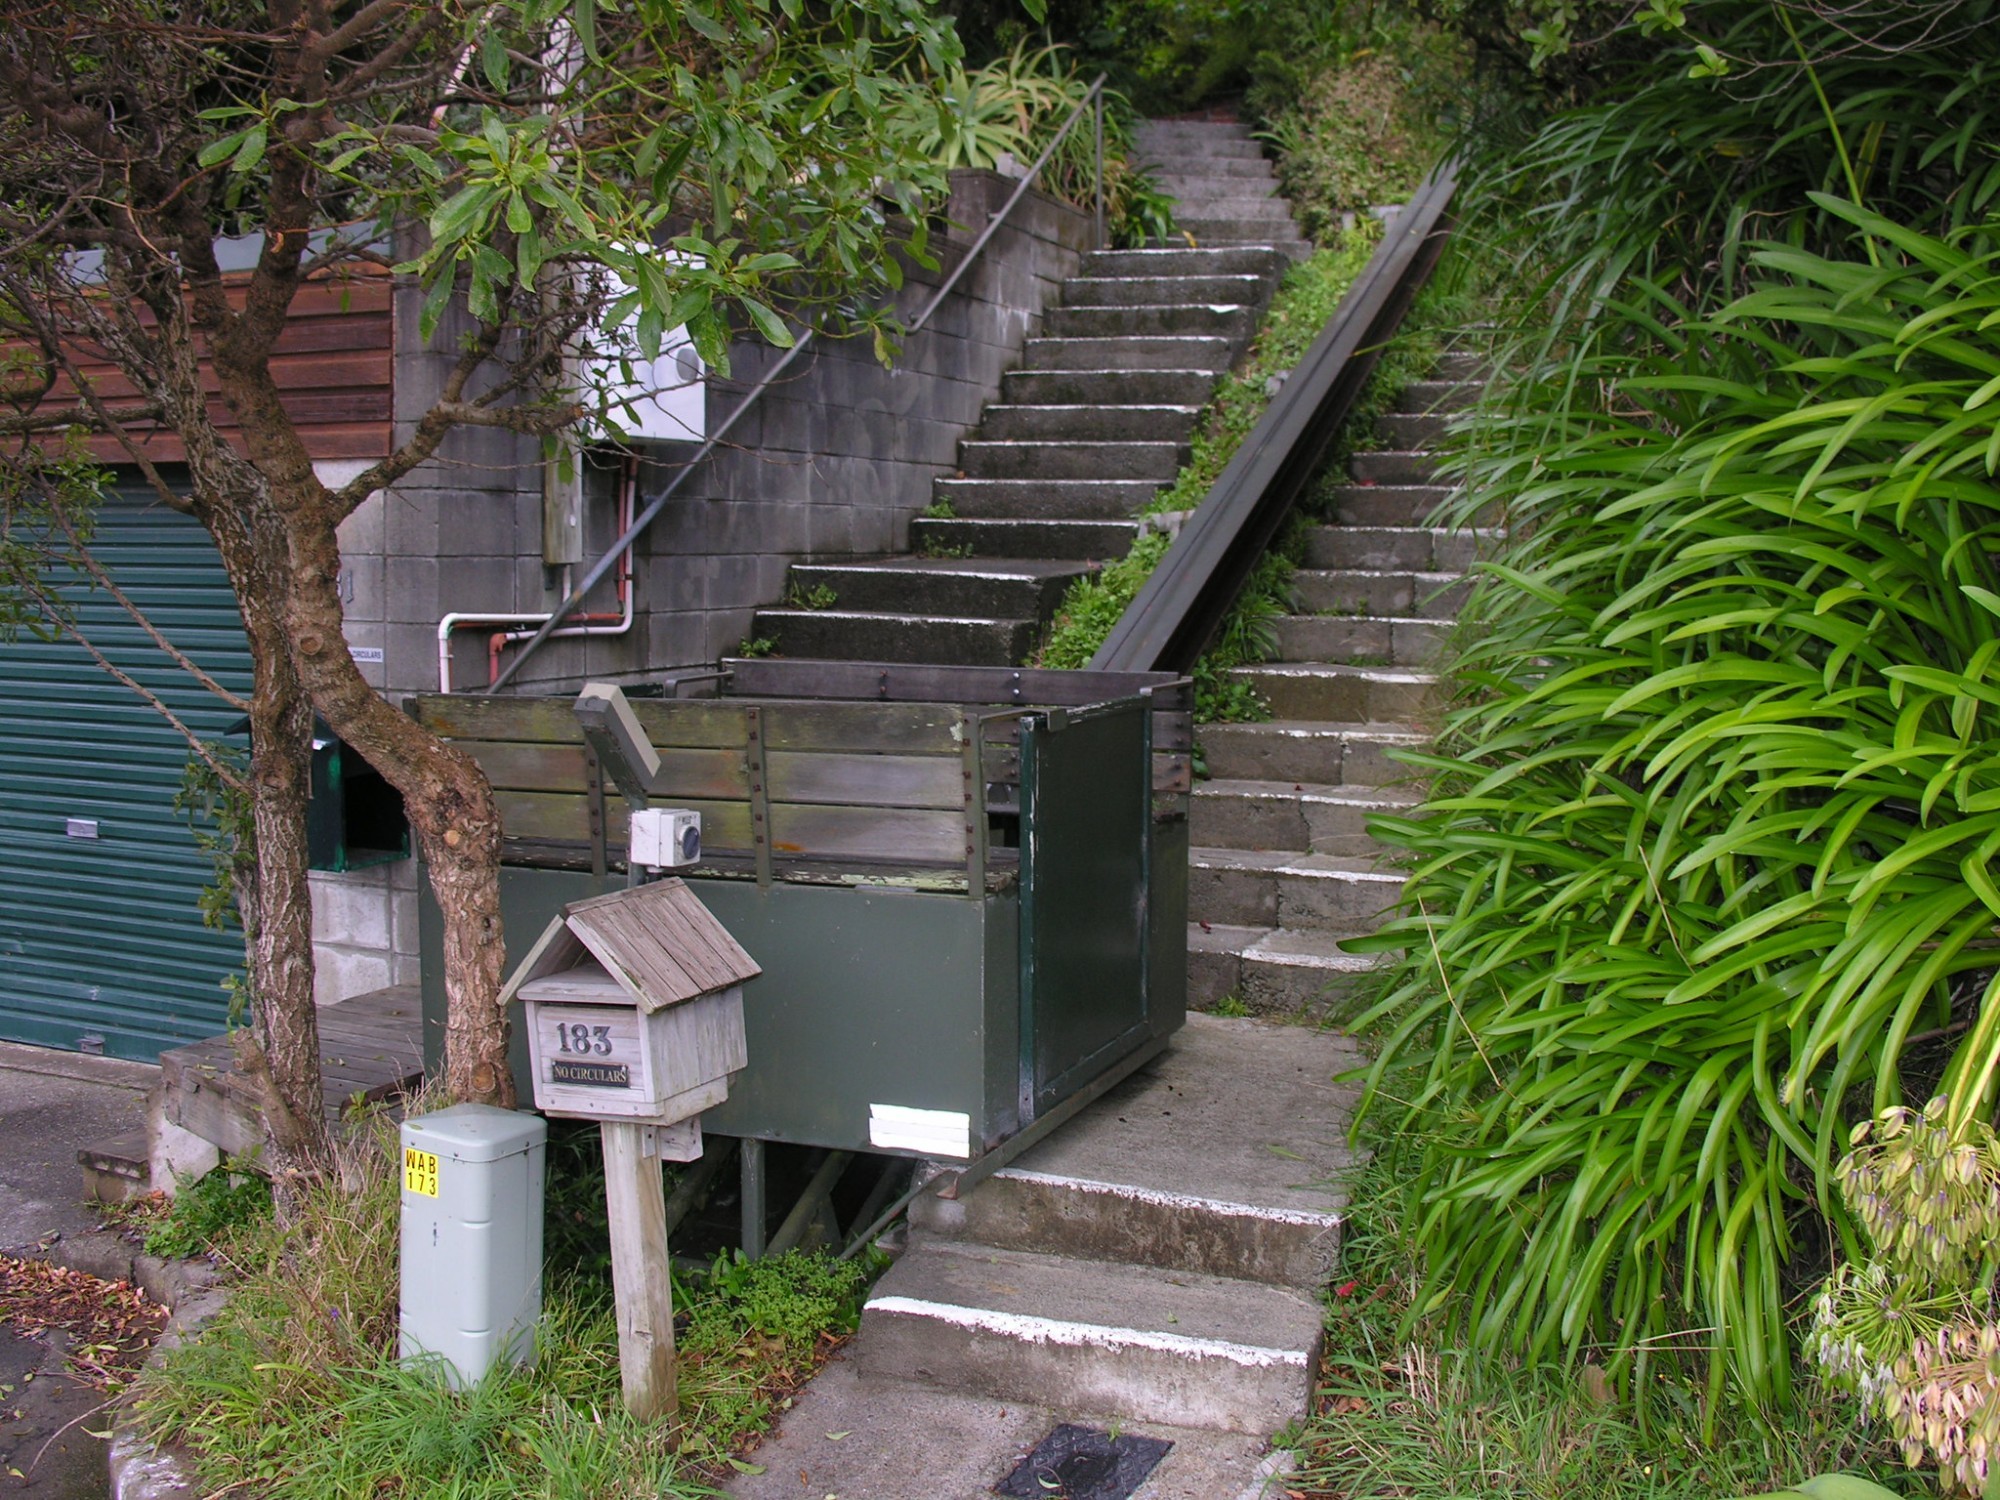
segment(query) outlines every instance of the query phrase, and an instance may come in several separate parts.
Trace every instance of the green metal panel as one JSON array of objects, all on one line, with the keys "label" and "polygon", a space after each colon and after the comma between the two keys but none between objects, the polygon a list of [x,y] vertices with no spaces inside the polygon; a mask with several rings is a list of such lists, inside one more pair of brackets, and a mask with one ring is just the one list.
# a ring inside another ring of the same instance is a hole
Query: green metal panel
[{"label": "green metal panel", "polygon": [[[25,635],[0,644],[0,1038],[73,1049],[95,1034],[111,1055],[152,1060],[160,1051],[218,1033],[226,1019],[225,977],[241,967],[241,938],[202,927],[196,901],[213,868],[171,805],[188,755],[186,742],[149,706],[69,639],[46,644]],[[228,580],[201,526],[137,493],[109,495],[100,510],[93,551],[134,602],[181,649],[234,692],[250,691],[249,652]],[[68,590],[80,629],[105,656],[160,697],[197,733],[219,740],[241,714],[214,698],[159,650],[110,596],[79,583]],[[97,839],[70,836],[70,819],[96,820]]]},{"label": "green metal panel", "polygon": [[1052,709],[1023,719],[1021,765],[1022,833],[1022,1113],[1029,1119],[1079,1087],[1137,1044],[1147,1032],[1148,911],[1146,897],[1152,823],[1150,705],[1135,698],[1081,710]]},{"label": "green metal panel", "polygon": [[[692,879],[687,883],[765,971],[743,987],[750,1066],[735,1082],[728,1102],[702,1116],[707,1131],[838,1149],[869,1150],[870,1105],[880,1103],[966,1114],[975,1150],[991,1145],[1017,1129],[1016,901],[1004,891],[978,899],[877,885],[758,884],[749,880]],[[501,894],[510,965],[523,955],[563,905],[624,886],[622,877],[510,867],[502,870]],[[428,1064],[439,1062],[444,1004],[437,916],[426,883],[422,895],[423,986]],[[532,1097],[526,1056],[517,1025],[514,1071],[522,1099]]]}]

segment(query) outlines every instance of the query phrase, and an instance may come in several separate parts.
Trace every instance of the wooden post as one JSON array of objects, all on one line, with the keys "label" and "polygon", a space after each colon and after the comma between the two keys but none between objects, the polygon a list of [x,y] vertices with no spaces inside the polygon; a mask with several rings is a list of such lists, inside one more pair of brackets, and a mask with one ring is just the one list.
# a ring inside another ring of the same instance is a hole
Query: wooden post
[{"label": "wooden post", "polygon": [[606,1172],[606,1190],[623,1396],[628,1412],[643,1422],[677,1410],[673,1311],[661,1160],[645,1152],[645,1124],[607,1120],[599,1125]]}]

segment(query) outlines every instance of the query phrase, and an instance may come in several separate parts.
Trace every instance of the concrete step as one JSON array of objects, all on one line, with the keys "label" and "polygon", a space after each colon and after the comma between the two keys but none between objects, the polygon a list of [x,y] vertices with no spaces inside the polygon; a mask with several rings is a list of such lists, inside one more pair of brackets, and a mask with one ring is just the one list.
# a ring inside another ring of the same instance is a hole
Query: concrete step
[{"label": "concrete step", "polygon": [[1454,622],[1415,618],[1337,615],[1293,615],[1276,621],[1277,659],[1296,662],[1329,662],[1363,666],[1427,667],[1435,662]]},{"label": "concrete step", "polygon": [[1187,457],[1185,444],[1169,441],[1088,442],[1011,440],[1007,441],[966,440],[960,443],[960,468],[965,478],[1008,479],[1104,479],[1149,480],[1161,484],[1173,478]]},{"label": "concrete step", "polygon": [[1349,954],[1340,949],[1341,934],[1325,932],[1300,932],[1256,926],[1236,926],[1196,922],[1189,923],[1188,1003],[1190,1008],[1211,1009],[1225,999],[1233,999],[1256,1014],[1282,1018],[1319,1019],[1334,1005],[1347,999],[1381,965],[1377,957]]},{"label": "concrete step", "polygon": [[1282,274],[1289,262],[1270,247],[1242,246],[1191,247],[1183,245],[1092,252],[1084,257],[1080,273],[1087,278],[1247,275],[1272,278]]},{"label": "concrete step", "polygon": [[1108,561],[1123,557],[1140,531],[1137,521],[1073,520],[1022,518],[919,518],[911,522],[911,543],[917,551],[942,556]]},{"label": "concrete step", "polygon": [[1335,1033],[1302,1031],[1253,1020],[1191,1015],[1164,1055],[1082,1112],[1074,1121],[953,1203],[926,1194],[912,1203],[911,1222],[923,1233],[1009,1249],[1045,1252],[1315,1289],[1331,1272],[1345,1196],[1339,1177],[1354,1161],[1343,1130],[1356,1087],[1332,1081],[1365,1062],[1354,1043]]},{"label": "concrete step", "polygon": [[138,1200],[152,1190],[148,1131],[141,1127],[112,1138],[79,1148],[76,1153],[82,1176],[85,1197],[105,1204],[121,1204]]},{"label": "concrete step", "polygon": [[966,560],[902,557],[794,565],[790,573],[795,593],[831,589],[834,605],[848,612],[883,611],[968,618],[1031,618],[1046,623],[1072,582],[1097,571],[1090,563],[1029,559],[1000,565]]},{"label": "concrete step", "polygon": [[1470,585],[1462,572],[1411,572],[1358,569],[1307,569],[1297,570],[1291,584],[1296,609],[1303,613],[1414,617],[1448,622],[1457,618]]},{"label": "concrete step", "polygon": [[1204,725],[1197,732],[1210,776],[1220,780],[1268,781],[1355,787],[1375,787],[1411,781],[1416,775],[1412,768],[1389,758],[1390,751],[1421,747],[1427,738],[1409,727],[1391,724],[1275,719],[1256,723]]},{"label": "concrete step", "polygon": [[1153,479],[1021,479],[943,478],[933,481],[934,500],[951,506],[954,515],[963,518],[1125,519],[1131,517],[1157,493],[1161,482]]},{"label": "concrete step", "polygon": [[1239,157],[1205,157],[1192,157],[1155,172],[1154,179],[1169,195],[1186,202],[1212,196],[1246,196],[1260,193],[1276,194],[1278,185],[1274,168],[1268,160]]},{"label": "concrete step", "polygon": [[1489,356],[1473,351],[1452,351],[1440,355],[1431,373],[1435,379],[1454,382],[1482,382],[1491,375],[1492,368]]},{"label": "concrete step", "polygon": [[1078,277],[1066,282],[1062,292],[1065,307],[1160,306],[1183,302],[1256,306],[1266,301],[1276,280],[1273,274],[1243,274]]},{"label": "concrete step", "polygon": [[843,660],[871,660],[949,664],[1015,666],[1028,659],[1038,644],[1040,627],[1033,618],[1002,619],[946,617],[886,612],[866,612],[836,609],[816,610],[772,609],[756,611],[751,635],[774,641],[777,654],[792,657]]},{"label": "concrete step", "polygon": [[1506,534],[1494,529],[1466,530],[1417,527],[1318,526],[1305,533],[1305,564],[1308,568],[1357,569],[1449,573],[1465,572],[1483,557],[1494,555]]},{"label": "concrete step", "polygon": [[1404,387],[1397,400],[1397,411],[1422,413],[1459,411],[1473,406],[1484,389],[1483,382],[1452,380],[1424,380],[1413,382]]},{"label": "concrete step", "polygon": [[1359,483],[1389,486],[1428,486],[1437,482],[1441,458],[1435,452],[1421,450],[1413,451],[1385,449],[1354,453],[1349,462],[1350,475]]},{"label": "concrete step", "polygon": [[1168,118],[1148,118],[1135,123],[1135,139],[1140,141],[1157,140],[1178,143],[1226,140],[1252,140],[1255,136],[1250,126],[1239,120]]},{"label": "concrete step", "polygon": [[1122,337],[1058,338],[1042,337],[1027,339],[1024,350],[1024,367],[1033,370],[1096,370],[1111,369],[1200,370],[1215,374],[1228,368],[1234,353],[1230,339],[1213,335],[1137,335]]},{"label": "concrete step", "polygon": [[1425,527],[1453,493],[1450,487],[1436,484],[1369,484],[1336,485],[1330,495],[1334,518],[1340,525],[1375,527]]},{"label": "concrete step", "polygon": [[1373,859],[1381,849],[1367,834],[1366,820],[1378,814],[1407,812],[1422,800],[1413,788],[1254,779],[1213,778],[1196,782],[1191,802],[1189,837],[1193,844],[1206,847]]},{"label": "concrete step", "polygon": [[[755,1461],[722,1481],[731,1500],[900,1500],[989,1496],[1071,1414],[1033,1403],[865,1374],[856,1366],[866,1347],[850,1345],[773,1414],[775,1429],[756,1446]],[[1274,1477],[1290,1471],[1290,1453],[1269,1452],[1266,1436],[1115,1419],[1099,1424],[1106,1437],[1143,1438],[1171,1446],[1134,1495],[1136,1500],[1275,1500],[1283,1487]]]},{"label": "concrete step", "polygon": [[1187,137],[1181,138],[1157,137],[1136,142],[1133,154],[1136,163],[1156,175],[1177,168],[1184,168],[1195,162],[1236,161],[1269,165],[1261,144],[1246,137],[1224,138]]},{"label": "concrete step", "polygon": [[1042,1403],[1065,1411],[1267,1434],[1307,1414],[1321,1346],[1321,1309],[1316,1298],[1300,1291],[1230,1278],[980,1246],[916,1234],[910,1248],[878,1282],[863,1312],[860,1363],[864,1372]]},{"label": "concrete step", "polygon": [[1410,723],[1425,718],[1435,680],[1433,674],[1402,668],[1370,667],[1317,663],[1266,663],[1232,670],[1231,678],[1249,683],[1268,703],[1275,718],[1375,723]]},{"label": "concrete step", "polygon": [[1196,847],[1190,852],[1189,917],[1212,925],[1267,926],[1299,932],[1329,932],[1345,935],[1373,931],[1400,896],[1404,877],[1399,872],[1374,870],[1371,859],[1280,851]]},{"label": "concrete step", "polygon": [[1218,219],[1223,218],[1277,222],[1290,222],[1288,201],[1278,195],[1274,185],[1229,180],[1218,183],[1212,180],[1169,177],[1162,179],[1164,189],[1180,200],[1175,209],[1177,225],[1190,218]]},{"label": "concrete step", "polygon": [[1155,335],[1215,335],[1233,341],[1244,341],[1258,324],[1259,306],[1235,303],[1208,304],[1191,299],[1185,302],[1147,305],[1131,304],[1057,307],[1044,315],[1043,330],[1048,336],[1060,338],[1116,338]]},{"label": "concrete step", "polygon": [[1378,416],[1374,431],[1386,448],[1402,450],[1432,449],[1440,446],[1446,441],[1450,414],[1439,412],[1414,413],[1406,412],[1391,412]]},{"label": "concrete step", "polygon": [[1255,180],[1275,177],[1274,163],[1268,157],[1222,156],[1202,155],[1187,157],[1169,164],[1172,173],[1179,178],[1194,175],[1209,177]]},{"label": "concrete step", "polygon": [[1012,371],[1002,377],[1001,392],[1003,402],[1022,405],[1068,405],[1081,404],[1130,405],[1163,404],[1202,406],[1215,386],[1216,372],[1205,369],[1102,369]]},{"label": "concrete step", "polygon": [[1269,243],[1299,239],[1299,233],[1283,200],[1270,200],[1268,206],[1252,206],[1240,211],[1207,212],[1185,211],[1177,213],[1176,227],[1195,237],[1196,244],[1219,243]]},{"label": "concrete step", "polygon": [[978,431],[982,439],[1042,441],[1166,441],[1178,444],[1186,442],[1201,406],[1186,404],[1105,405],[1089,404],[1028,405],[994,404],[985,408]]}]

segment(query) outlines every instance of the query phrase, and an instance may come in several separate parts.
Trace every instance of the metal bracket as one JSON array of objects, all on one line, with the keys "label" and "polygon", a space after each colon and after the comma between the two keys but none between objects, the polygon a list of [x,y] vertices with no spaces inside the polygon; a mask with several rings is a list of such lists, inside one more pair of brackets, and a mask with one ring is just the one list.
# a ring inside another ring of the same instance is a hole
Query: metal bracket
[{"label": "metal bracket", "polygon": [[746,711],[745,767],[749,786],[752,844],[756,880],[760,886],[768,886],[772,878],[772,857],[767,757],[761,707],[751,706]]}]

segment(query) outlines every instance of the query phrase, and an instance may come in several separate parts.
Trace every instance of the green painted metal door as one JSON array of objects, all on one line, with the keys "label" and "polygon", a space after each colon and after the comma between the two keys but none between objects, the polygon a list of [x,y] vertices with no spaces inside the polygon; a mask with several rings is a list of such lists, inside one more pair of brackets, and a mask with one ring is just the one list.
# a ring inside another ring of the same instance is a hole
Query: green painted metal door
[{"label": "green painted metal door", "polygon": [[1151,705],[1134,698],[1078,710],[1053,709],[1028,715],[1022,722],[1021,765],[1022,826],[1021,914],[1022,1119],[1033,1118],[1096,1076],[1148,1035],[1148,885],[1151,821]]},{"label": "green painted metal door", "polygon": [[[111,1055],[140,1059],[223,1030],[228,1001],[222,983],[242,962],[241,937],[204,928],[196,902],[213,869],[172,804],[188,755],[187,743],[156,711],[67,638],[49,644],[24,636],[0,643],[0,1038],[70,1049],[100,1045]],[[251,682],[248,648],[225,573],[202,527],[137,491],[109,495],[100,509],[93,551],[131,600],[187,655],[232,691],[247,694]],[[107,593],[78,583],[68,590],[80,630],[106,657],[161,698],[197,735],[219,739],[241,717],[170,660]]]}]

